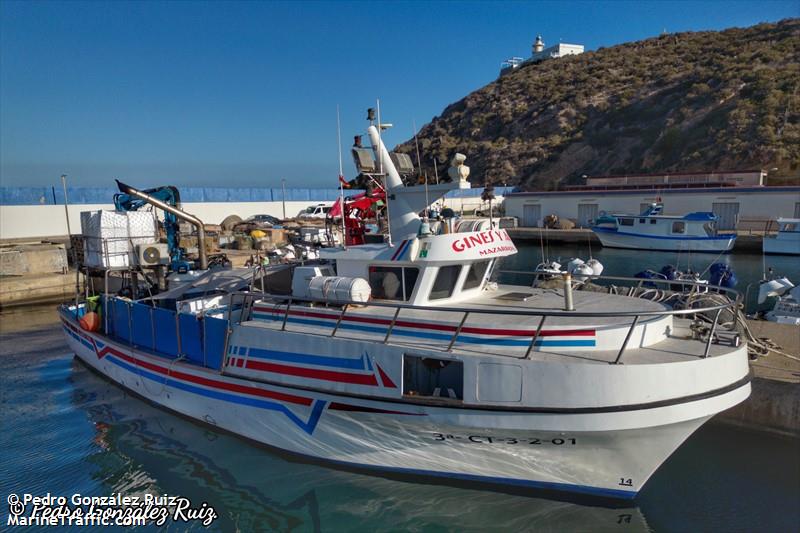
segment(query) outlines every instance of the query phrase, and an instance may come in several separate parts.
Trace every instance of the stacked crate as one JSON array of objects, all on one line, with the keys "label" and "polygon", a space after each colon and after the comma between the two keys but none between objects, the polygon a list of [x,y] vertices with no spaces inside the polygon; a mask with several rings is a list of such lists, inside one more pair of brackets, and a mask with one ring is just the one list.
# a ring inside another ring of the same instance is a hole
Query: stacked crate
[{"label": "stacked crate", "polygon": [[157,223],[153,212],[117,211],[100,210],[81,212],[81,226],[84,243],[84,265],[99,268],[124,268],[138,264],[136,253],[137,245],[158,242]]}]

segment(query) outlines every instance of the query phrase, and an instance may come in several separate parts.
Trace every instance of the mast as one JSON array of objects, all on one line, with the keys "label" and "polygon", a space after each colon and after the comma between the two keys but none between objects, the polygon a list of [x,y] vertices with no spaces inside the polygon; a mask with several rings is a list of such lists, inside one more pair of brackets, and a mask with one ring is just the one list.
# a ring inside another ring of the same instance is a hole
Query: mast
[{"label": "mast", "polygon": [[343,249],[347,249],[346,240],[347,242],[347,237],[345,217],[345,210],[343,189],[344,183],[342,152],[341,140],[340,113],[339,106],[337,103],[337,139],[338,147],[339,169],[340,206],[342,231],[342,243]]},{"label": "mast", "polygon": [[[381,138],[381,128],[382,130],[380,107],[380,99],[376,101],[378,125],[376,130],[373,124],[368,129],[373,146],[377,145],[379,165],[379,172],[383,179],[383,185],[386,196],[385,206],[387,225],[388,243],[389,247],[393,247],[391,225],[391,218],[389,196],[389,189],[398,186],[404,186],[398,172],[391,161],[389,154],[384,145]],[[386,161],[389,174],[384,174],[384,160]],[[377,138],[376,144],[373,133],[374,131]],[[390,184],[390,173],[392,180]]]}]

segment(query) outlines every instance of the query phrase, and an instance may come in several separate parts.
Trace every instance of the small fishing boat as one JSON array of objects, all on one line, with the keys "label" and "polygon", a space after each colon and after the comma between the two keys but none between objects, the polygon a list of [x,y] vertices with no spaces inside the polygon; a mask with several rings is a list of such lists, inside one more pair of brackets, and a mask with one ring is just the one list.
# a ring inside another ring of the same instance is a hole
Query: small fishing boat
[{"label": "small fishing boat", "polygon": [[591,228],[605,247],[663,251],[718,252],[726,252],[732,250],[736,237],[736,233],[720,233],[716,226],[719,217],[709,212],[694,212],[681,216],[662,215],[663,204],[658,203],[652,205],[639,215],[622,214],[604,215],[600,216]]},{"label": "small fishing boat", "polygon": [[767,303],[770,298],[774,298],[772,308],[760,315],[766,320],[783,324],[800,325],[800,286],[795,286],[787,277],[775,277],[771,279],[766,279],[760,282],[757,303],[761,306]]},{"label": "small fishing boat", "polygon": [[777,218],[778,232],[776,235],[766,235],[763,240],[763,253],[768,254],[800,255],[800,219],[794,218]]},{"label": "small fishing boat", "polygon": [[[379,133],[389,125],[377,124],[369,112],[370,149],[357,142],[352,150],[358,171],[374,180],[386,200],[386,239],[366,243],[357,226],[349,227],[343,246],[320,249],[320,261],[240,269],[212,268],[176,287],[133,299],[106,292],[95,307],[80,298],[59,308],[64,332],[77,357],[92,369],[159,406],[288,453],[351,468],[632,499],[656,470],[703,422],[748,398],[750,385],[747,347],[719,316],[736,310],[739,296],[731,289],[717,288],[718,301],[677,308],[642,297],[642,279],[607,278],[631,286],[602,292],[574,290],[568,272],[558,289],[492,282],[501,259],[518,251],[506,232],[494,223],[454,225],[452,219],[433,226],[417,215],[452,189],[470,187],[464,155],[456,154],[447,173],[453,181],[427,186],[404,186],[403,173],[414,176],[406,160],[387,151]],[[575,265],[575,275],[603,282]],[[651,280],[669,288],[670,280]]]}]

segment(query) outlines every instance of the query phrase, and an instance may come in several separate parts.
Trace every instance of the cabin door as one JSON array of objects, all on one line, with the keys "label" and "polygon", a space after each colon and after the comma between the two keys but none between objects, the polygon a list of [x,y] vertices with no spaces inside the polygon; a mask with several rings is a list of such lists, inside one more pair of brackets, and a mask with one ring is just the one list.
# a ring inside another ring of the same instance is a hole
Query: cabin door
[{"label": "cabin door", "polygon": [[794,212],[794,218],[800,218],[800,203],[795,203]]},{"label": "cabin door", "polygon": [[734,203],[712,203],[712,210],[715,215],[719,217],[717,228],[721,230],[734,230],[737,226],[739,215],[739,208],[740,204],[738,202]]},{"label": "cabin door", "polygon": [[578,204],[578,227],[590,227],[597,218],[599,208],[598,204]]},{"label": "cabin door", "polygon": [[523,205],[523,218],[522,225],[526,227],[538,227],[539,222],[541,219],[541,205],[535,204],[537,205]]}]

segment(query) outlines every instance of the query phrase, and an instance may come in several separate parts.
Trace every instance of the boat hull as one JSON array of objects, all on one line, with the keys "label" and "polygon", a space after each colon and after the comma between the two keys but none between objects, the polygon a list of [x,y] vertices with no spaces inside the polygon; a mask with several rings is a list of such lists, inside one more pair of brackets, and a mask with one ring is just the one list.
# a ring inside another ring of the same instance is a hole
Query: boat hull
[{"label": "boat hull", "polygon": [[794,239],[794,240],[765,237],[763,240],[763,251],[765,254],[780,255],[800,255],[800,239]]},{"label": "boat hull", "polygon": [[708,237],[696,238],[680,238],[653,236],[621,232],[606,228],[592,228],[604,247],[661,251],[719,252],[728,252],[733,248],[736,236],[727,236],[715,238]]},{"label": "boat hull", "polygon": [[[624,412],[566,414],[520,410],[456,408],[350,396],[276,385],[231,376],[180,361],[171,361],[80,330],[68,314],[61,314],[67,340],[81,361],[121,386],[162,407],[244,437],[287,452],[350,467],[589,494],[604,497],[633,499],[654,471],[694,431],[716,413],[743,401],[750,393],[749,380],[718,394],[683,403]],[[626,417],[657,421],[647,427],[606,431],[584,431],[588,418],[606,417],[610,428]]]}]

